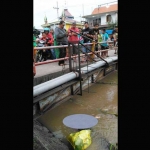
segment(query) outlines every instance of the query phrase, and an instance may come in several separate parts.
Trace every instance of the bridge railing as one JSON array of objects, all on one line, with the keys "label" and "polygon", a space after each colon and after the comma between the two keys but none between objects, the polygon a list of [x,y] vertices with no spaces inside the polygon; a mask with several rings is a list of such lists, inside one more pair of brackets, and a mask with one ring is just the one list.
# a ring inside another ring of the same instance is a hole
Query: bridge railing
[{"label": "bridge railing", "polygon": [[[62,58],[51,60],[49,60],[41,62],[35,63],[35,66],[46,64],[51,63],[58,62],[62,60],[67,60],[70,58],[68,57],[64,57],[66,58]],[[48,49],[52,49],[59,48],[59,49],[64,48],[68,48],[68,45],[63,45],[59,46],[54,46],[40,47],[34,47],[35,52],[37,50],[43,50],[44,48],[44,50]],[[109,47],[109,49],[95,51],[94,53],[99,53],[107,51],[113,50],[117,47],[111,46],[109,46],[114,44],[114,42],[113,41],[110,41],[106,42],[96,42],[100,44],[104,43],[108,43]],[[92,45],[96,43],[86,43],[82,45],[91,45],[94,46]],[[77,55],[75,56],[71,56],[71,58],[75,58],[79,56]],[[85,54],[80,54],[80,58],[81,57],[85,56]],[[90,53],[86,53],[89,55],[93,55],[93,54],[91,51]],[[77,45],[79,44],[74,44]],[[110,48],[111,47],[113,48]]]}]

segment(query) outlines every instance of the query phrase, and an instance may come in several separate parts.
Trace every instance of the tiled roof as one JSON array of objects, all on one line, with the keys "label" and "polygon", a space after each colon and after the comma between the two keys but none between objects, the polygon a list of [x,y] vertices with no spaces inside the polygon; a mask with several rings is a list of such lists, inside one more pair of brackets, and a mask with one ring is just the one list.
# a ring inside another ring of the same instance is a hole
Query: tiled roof
[{"label": "tiled roof", "polygon": [[106,12],[117,11],[118,9],[118,4],[112,4],[114,5],[109,5],[108,9],[106,6],[99,7],[99,9],[97,8],[94,9],[92,13],[93,14],[106,13]]}]

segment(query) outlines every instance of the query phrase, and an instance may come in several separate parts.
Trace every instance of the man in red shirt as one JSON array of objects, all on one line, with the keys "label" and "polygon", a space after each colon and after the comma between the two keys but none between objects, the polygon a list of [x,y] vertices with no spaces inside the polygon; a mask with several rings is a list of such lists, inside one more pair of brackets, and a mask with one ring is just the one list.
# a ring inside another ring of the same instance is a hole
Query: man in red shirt
[{"label": "man in red shirt", "polygon": [[[79,30],[76,26],[76,22],[73,22],[71,27],[72,28],[68,29],[68,42],[75,44],[77,44],[79,41],[78,34],[75,34],[80,32],[79,31]],[[76,55],[78,53],[77,48],[76,46],[72,46],[71,50],[73,50],[73,55]],[[77,32],[76,33],[72,32],[73,31]],[[76,59],[73,60],[76,61]]]}]

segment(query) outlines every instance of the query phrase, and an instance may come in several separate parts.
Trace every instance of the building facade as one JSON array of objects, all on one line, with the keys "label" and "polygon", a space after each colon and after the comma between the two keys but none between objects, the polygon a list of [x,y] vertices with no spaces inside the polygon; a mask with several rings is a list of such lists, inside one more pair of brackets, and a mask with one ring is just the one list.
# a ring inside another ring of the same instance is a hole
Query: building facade
[{"label": "building facade", "polygon": [[93,27],[96,23],[100,25],[98,26],[106,26],[107,28],[109,22],[110,23],[117,23],[118,21],[118,4],[115,4],[111,5],[108,7],[105,6],[96,8],[94,9],[91,15],[84,16],[81,18],[85,18],[88,23],[89,23],[90,27]]}]

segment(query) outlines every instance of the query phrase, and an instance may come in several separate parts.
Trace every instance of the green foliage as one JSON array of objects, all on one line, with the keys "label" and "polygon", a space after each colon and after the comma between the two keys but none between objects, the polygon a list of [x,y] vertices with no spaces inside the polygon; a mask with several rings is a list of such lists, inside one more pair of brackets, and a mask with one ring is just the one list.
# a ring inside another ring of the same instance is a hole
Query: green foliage
[{"label": "green foliage", "polygon": [[115,26],[119,24],[118,23],[116,20],[115,23],[112,21],[110,22],[108,22],[108,27],[107,28],[108,30],[111,29],[109,30],[114,29]]}]

